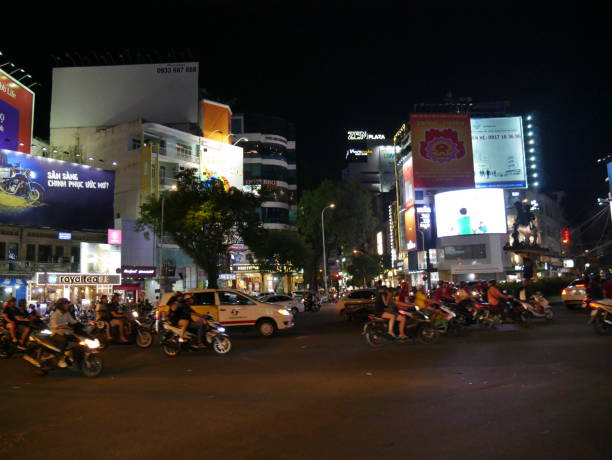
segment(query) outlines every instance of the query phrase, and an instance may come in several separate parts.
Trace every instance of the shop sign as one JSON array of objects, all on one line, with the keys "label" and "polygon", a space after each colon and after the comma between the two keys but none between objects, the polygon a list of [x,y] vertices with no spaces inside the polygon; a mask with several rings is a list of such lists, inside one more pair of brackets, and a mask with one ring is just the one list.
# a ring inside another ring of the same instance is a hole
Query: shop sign
[{"label": "shop sign", "polygon": [[71,240],[72,238],[72,234],[69,232],[59,232],[58,235],[58,239],[63,240]]},{"label": "shop sign", "polygon": [[131,279],[156,278],[156,267],[150,266],[122,266],[121,269],[122,275],[124,278]]},{"label": "shop sign", "polygon": [[347,140],[385,140],[385,134],[370,134],[366,131],[347,131]]},{"label": "shop sign", "polygon": [[118,285],[122,284],[121,275],[115,274],[87,274],[65,273],[40,273],[36,273],[36,284],[75,285]]},{"label": "shop sign", "polygon": [[436,265],[438,262],[437,253],[437,249],[429,249],[429,258],[430,262],[432,265]]},{"label": "shop sign", "polygon": [[122,230],[118,229],[108,229],[108,241],[107,243],[111,245],[121,245],[122,243]]},{"label": "shop sign", "polygon": [[234,274],[220,274],[219,277],[220,280],[236,280],[236,275]]},{"label": "shop sign", "polygon": [[236,272],[258,272],[260,271],[259,266],[260,265],[254,264],[233,264],[231,267],[231,271]]}]

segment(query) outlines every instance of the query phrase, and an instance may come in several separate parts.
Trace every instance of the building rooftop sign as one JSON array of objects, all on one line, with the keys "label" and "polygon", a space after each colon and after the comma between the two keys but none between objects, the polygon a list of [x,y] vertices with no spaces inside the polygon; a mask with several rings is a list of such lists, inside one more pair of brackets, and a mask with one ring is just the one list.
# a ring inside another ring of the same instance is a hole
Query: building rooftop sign
[{"label": "building rooftop sign", "polygon": [[366,131],[347,131],[347,140],[353,141],[370,140],[384,140],[386,135],[382,134],[370,134]]}]

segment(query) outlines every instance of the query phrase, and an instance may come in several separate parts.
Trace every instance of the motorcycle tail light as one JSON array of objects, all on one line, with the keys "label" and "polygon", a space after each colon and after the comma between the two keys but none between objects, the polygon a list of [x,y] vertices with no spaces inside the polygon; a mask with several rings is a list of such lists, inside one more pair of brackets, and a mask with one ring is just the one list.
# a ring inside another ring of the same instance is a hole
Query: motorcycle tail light
[{"label": "motorcycle tail light", "polygon": [[567,295],[567,293],[566,289],[563,289],[561,294],[563,295]]},{"label": "motorcycle tail light", "polygon": [[598,306],[596,303],[592,302],[590,303],[589,304],[590,307],[595,309],[599,307]]}]

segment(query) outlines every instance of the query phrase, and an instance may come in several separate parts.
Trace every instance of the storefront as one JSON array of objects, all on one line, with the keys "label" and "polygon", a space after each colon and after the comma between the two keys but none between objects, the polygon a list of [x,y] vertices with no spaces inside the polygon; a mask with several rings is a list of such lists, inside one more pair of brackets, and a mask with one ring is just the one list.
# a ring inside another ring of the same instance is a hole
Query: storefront
[{"label": "storefront", "polygon": [[144,300],[145,281],[155,279],[157,270],[154,266],[121,266],[121,272],[123,283],[119,285],[114,286],[114,291],[122,295],[122,302],[127,304],[134,303]]},{"label": "storefront", "polygon": [[92,306],[101,295],[111,295],[114,291],[115,286],[122,285],[121,274],[87,274],[65,273],[55,273],[37,272],[32,281],[28,282],[27,291],[27,298],[36,303],[47,304],[63,297],[70,299],[71,302],[86,308]]},{"label": "storefront", "polygon": [[27,292],[27,284],[28,280],[20,278],[10,278],[0,278],[0,300],[5,300],[11,297],[14,297],[18,299],[26,298]]}]

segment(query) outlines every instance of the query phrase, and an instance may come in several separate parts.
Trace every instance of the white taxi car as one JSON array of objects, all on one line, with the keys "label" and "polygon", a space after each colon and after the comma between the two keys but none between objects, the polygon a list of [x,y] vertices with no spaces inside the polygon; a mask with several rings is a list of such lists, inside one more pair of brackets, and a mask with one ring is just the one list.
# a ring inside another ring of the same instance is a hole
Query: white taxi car
[{"label": "white taxi car", "polygon": [[[193,295],[194,301],[192,308],[200,315],[208,313],[225,327],[254,327],[261,336],[270,337],[280,330],[284,330],[294,326],[293,315],[288,309],[283,306],[262,302],[240,291],[232,289],[198,289],[192,290],[180,291],[184,294]],[[169,299],[177,293],[168,293],[163,295],[158,308],[159,313],[163,316],[167,316]]]},{"label": "white taxi car", "polygon": [[300,312],[304,312],[304,304],[302,301],[287,295],[277,294],[272,294],[274,295],[269,295],[258,298],[259,301],[267,303],[270,303],[282,306],[289,310],[295,315]]},{"label": "white taxi car", "polygon": [[586,296],[586,281],[582,279],[576,279],[570,283],[567,287],[562,290],[561,294],[562,300],[567,307],[570,308],[578,307],[582,306],[583,301]]}]

